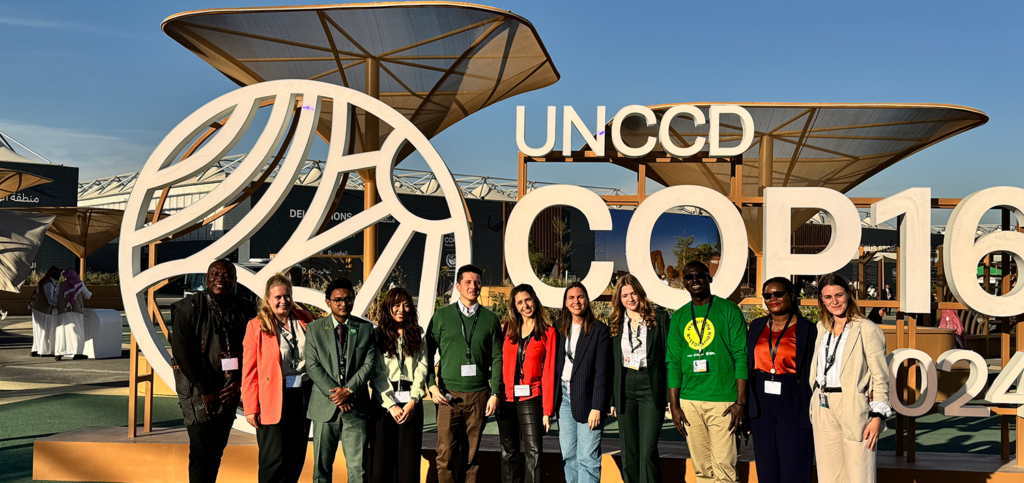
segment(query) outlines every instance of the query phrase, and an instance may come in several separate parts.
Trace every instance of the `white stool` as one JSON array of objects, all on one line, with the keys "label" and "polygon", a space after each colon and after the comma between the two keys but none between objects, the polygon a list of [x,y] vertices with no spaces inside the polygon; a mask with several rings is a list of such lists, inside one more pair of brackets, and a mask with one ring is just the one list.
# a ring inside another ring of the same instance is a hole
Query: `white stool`
[{"label": "white stool", "polygon": [[122,318],[118,310],[106,309],[84,309],[85,329],[85,339],[84,354],[91,359],[117,358],[122,356]]}]

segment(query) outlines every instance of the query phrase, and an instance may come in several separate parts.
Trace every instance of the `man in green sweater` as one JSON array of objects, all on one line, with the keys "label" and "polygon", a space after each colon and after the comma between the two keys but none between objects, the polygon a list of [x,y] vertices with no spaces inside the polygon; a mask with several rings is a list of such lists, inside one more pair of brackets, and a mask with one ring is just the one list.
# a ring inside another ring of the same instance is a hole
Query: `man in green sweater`
[{"label": "man in green sweater", "polygon": [[487,418],[497,412],[502,370],[502,329],[496,314],[476,303],[481,289],[482,271],[475,266],[467,265],[459,268],[456,277],[456,286],[460,296],[456,303],[440,308],[432,317],[426,335],[428,353],[432,359],[436,351],[441,352],[437,372],[429,369],[427,382],[432,400],[437,406],[437,421],[438,433],[436,462],[439,483],[475,483],[479,467],[477,452]]},{"label": "man in green sweater", "polygon": [[711,294],[710,287],[712,280],[708,267],[700,261],[692,261],[683,270],[684,286],[691,296],[691,302],[676,311],[672,317],[667,345],[669,404],[675,428],[686,438],[698,482],[737,482],[737,452],[734,433],[739,430],[747,402],[747,379],[746,324],[741,310],[736,304]]}]

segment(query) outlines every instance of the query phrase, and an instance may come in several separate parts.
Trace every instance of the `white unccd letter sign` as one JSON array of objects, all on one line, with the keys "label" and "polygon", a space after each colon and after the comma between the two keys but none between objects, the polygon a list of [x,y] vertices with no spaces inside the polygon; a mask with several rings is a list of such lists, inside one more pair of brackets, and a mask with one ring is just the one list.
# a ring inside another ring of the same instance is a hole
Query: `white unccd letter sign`
[{"label": "white unccd letter sign", "polygon": [[665,188],[647,198],[637,209],[631,219],[626,237],[626,257],[629,270],[641,283],[652,301],[664,307],[679,308],[690,301],[689,292],[671,287],[662,283],[651,262],[651,233],[656,222],[666,210],[679,206],[694,206],[702,209],[712,217],[719,229],[721,250],[721,261],[711,286],[712,293],[722,297],[730,296],[742,279],[747,259],[747,237],[742,218],[735,205],[719,192],[705,187],[688,185]]},{"label": "white unccd letter sign", "polygon": [[[855,206],[850,200],[837,191],[825,188],[809,188],[791,187],[787,188],[765,188],[764,193],[763,231],[764,235],[764,272],[765,280],[775,277],[790,277],[794,275],[815,275],[831,273],[845,267],[857,253],[861,238],[860,219]],[[793,209],[814,208],[829,213],[828,222],[832,229],[829,245],[821,252],[816,254],[792,254],[791,242]]]}]

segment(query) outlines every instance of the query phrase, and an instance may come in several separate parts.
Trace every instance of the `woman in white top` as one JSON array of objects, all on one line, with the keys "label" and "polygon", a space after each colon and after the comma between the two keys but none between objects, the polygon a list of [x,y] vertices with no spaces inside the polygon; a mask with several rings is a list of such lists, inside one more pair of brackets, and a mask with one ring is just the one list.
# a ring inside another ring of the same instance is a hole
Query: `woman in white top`
[{"label": "woman in white top", "polygon": [[375,439],[372,452],[372,481],[383,483],[412,483],[420,481],[420,464],[423,436],[424,414],[422,400],[427,394],[426,382],[428,367],[428,358],[423,331],[419,323],[411,292],[401,287],[388,290],[377,324],[378,360],[378,377],[374,378],[374,399],[389,413],[377,418]]},{"label": "woman in white top", "polygon": [[622,476],[625,483],[662,483],[662,474],[658,444],[667,404],[667,386],[666,347],[670,318],[664,310],[653,305],[637,278],[629,273],[619,277],[615,287],[609,324],[611,333],[612,361],[610,369],[612,375],[611,416],[617,418],[622,446]]},{"label": "woman in white top", "polygon": [[55,359],[59,361],[64,356],[69,356],[76,360],[88,358],[84,354],[85,337],[84,328],[84,300],[90,298],[92,294],[81,280],[75,270],[69,269],[63,272],[65,281],[60,283],[57,298],[57,312],[54,348]]},{"label": "woman in white top", "polygon": [[889,373],[886,362],[885,338],[881,329],[863,316],[851,294],[849,283],[838,274],[829,274],[819,280],[819,318],[816,352],[810,370],[813,378],[810,415],[813,429],[819,483],[872,483],[876,481],[876,453],[879,436],[885,429],[884,419],[891,413],[888,397]]}]

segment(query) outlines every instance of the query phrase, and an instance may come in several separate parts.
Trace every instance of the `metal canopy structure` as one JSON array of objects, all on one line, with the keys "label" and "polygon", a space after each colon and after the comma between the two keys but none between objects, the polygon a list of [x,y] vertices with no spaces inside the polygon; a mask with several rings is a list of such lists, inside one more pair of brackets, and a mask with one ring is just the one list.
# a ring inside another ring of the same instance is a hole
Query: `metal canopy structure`
[{"label": "metal canopy structure", "polygon": [[[342,85],[375,96],[407,117],[429,138],[476,111],[507,98],[554,84],[560,77],[533,26],[525,19],[508,11],[464,3],[442,2],[386,2],[382,3],[293,7],[219,9],[185,12],[168,17],[162,25],[164,32],[241,86],[279,79],[310,79]],[[379,141],[368,140],[366,150],[376,149],[391,129],[383,124],[378,131]],[[369,135],[362,113],[357,113],[361,132]],[[328,140],[329,124],[322,123],[317,130]],[[356,144],[352,152],[360,152],[365,148]]]},{"label": "metal canopy structure", "polygon": [[[405,116],[429,139],[470,114],[502,100],[555,83],[560,77],[532,24],[511,12],[472,4],[430,1],[290,7],[267,7],[192,11],[173,15],[162,23],[164,32],[241,86],[278,79],[307,79],[333,83],[357,90],[380,100]],[[393,128],[355,108],[351,144],[343,147],[347,153],[377,151]],[[364,229],[364,277],[369,275],[377,256],[376,224]],[[359,171],[365,187],[365,209],[371,208],[378,201],[374,170]],[[329,143],[334,105],[324,102],[316,132]],[[399,154],[396,164],[412,152],[408,145]]]},{"label": "metal canopy structure", "polygon": [[0,168],[0,198],[5,198],[17,192],[36,186],[52,182],[51,179],[40,176],[34,174],[16,170]]},{"label": "metal canopy structure", "polygon": [[[989,117],[982,111],[968,107],[940,104],[836,104],[814,103],[737,103],[750,113],[756,129],[753,144],[742,156],[741,193],[731,193],[730,182],[735,171],[731,163],[673,162],[659,145],[648,157],[652,162],[611,157],[609,161],[639,172],[643,163],[646,177],[666,186],[686,184],[712,188],[739,201],[747,229],[750,248],[759,255],[762,250],[762,211],[759,203],[742,204],[742,198],[761,197],[764,187],[825,187],[845,193],[886,168],[929,146],[986,123]],[[707,137],[709,125],[695,126],[692,120],[684,116],[673,119],[670,132],[679,146],[690,146],[699,135]],[[623,123],[622,133],[624,141],[631,146],[642,146],[648,136],[658,136],[657,126],[648,127],[640,118],[632,117]],[[723,116],[720,136],[724,146],[733,145],[741,138],[737,119]],[[801,210],[794,213],[793,226],[798,227],[814,215],[816,210]],[[660,121],[663,114],[676,104],[650,106]],[[708,103],[692,103],[703,111],[709,120]],[[694,157],[698,159],[709,157],[706,151]],[[615,152],[607,136],[608,152]]]}]

